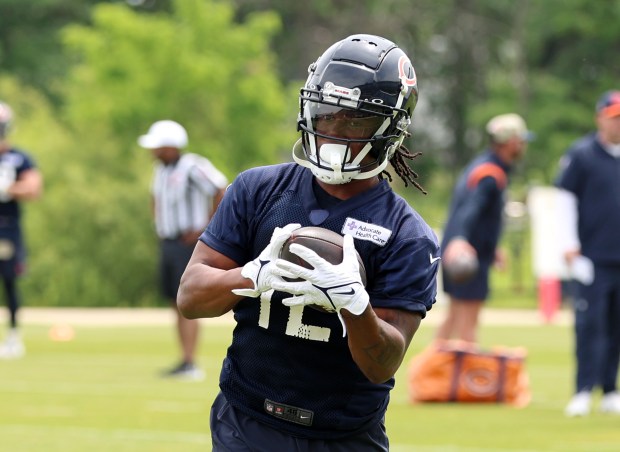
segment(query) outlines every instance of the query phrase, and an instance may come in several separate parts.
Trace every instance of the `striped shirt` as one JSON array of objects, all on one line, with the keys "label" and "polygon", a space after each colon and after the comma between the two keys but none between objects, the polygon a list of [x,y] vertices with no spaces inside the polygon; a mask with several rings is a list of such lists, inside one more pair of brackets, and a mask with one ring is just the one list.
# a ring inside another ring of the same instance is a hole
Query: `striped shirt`
[{"label": "striped shirt", "polygon": [[227,186],[227,178],[211,164],[209,160],[196,154],[187,153],[182,155],[178,161],[173,164],[167,165],[158,162],[155,168],[151,187],[154,203],[155,224],[157,235],[162,239],[175,239],[185,232],[203,230],[208,223],[212,214],[213,199],[219,191]]}]

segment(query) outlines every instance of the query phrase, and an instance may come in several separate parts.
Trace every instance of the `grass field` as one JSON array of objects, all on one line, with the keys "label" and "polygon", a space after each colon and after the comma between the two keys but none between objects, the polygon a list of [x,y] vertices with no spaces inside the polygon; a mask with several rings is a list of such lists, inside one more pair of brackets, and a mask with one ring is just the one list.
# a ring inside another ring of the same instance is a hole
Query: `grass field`
[{"label": "grass field", "polygon": [[[76,338],[69,342],[53,342],[48,337],[49,325],[25,324],[24,329],[28,354],[20,360],[0,362],[0,450],[10,452],[35,451],[112,451],[116,452],[203,451],[210,450],[209,407],[216,393],[220,365],[230,338],[232,326],[227,324],[206,325],[201,339],[200,362],[209,376],[205,382],[172,381],[158,378],[157,371],[171,364],[176,351],[171,325],[75,326]],[[485,325],[481,332],[482,343],[488,345],[525,346],[529,352],[527,364],[533,393],[532,403],[523,409],[494,405],[411,405],[407,399],[406,370],[408,361],[428,343],[434,330],[433,325],[423,325],[397,377],[397,383],[387,415],[387,425],[393,451],[455,452],[466,451],[575,451],[592,452],[620,450],[620,417],[605,416],[596,412],[584,419],[567,419],[561,414],[572,388],[572,335],[568,325],[510,326]]]}]

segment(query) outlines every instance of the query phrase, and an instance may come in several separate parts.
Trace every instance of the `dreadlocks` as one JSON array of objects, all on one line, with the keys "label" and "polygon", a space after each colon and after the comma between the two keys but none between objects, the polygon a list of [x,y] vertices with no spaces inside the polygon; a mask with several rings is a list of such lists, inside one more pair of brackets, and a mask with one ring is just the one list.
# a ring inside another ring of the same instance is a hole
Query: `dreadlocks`
[{"label": "dreadlocks", "polygon": [[[390,160],[390,162],[397,174],[404,182],[406,188],[411,183],[424,194],[428,194],[421,185],[415,180],[420,176],[408,165],[405,159],[412,160],[423,154],[420,152],[412,153],[405,147],[401,145],[394,154]],[[379,174],[379,178],[382,179],[386,176],[388,181],[392,183],[392,176],[388,171],[384,170]]]}]

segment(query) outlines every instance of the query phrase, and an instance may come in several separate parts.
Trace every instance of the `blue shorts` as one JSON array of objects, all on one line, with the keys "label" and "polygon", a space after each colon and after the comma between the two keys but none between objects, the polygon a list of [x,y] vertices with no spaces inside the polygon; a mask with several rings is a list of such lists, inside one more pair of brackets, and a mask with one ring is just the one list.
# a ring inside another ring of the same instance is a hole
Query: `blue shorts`
[{"label": "blue shorts", "polygon": [[237,410],[229,404],[224,395],[220,391],[211,408],[210,424],[212,439],[212,452],[270,452],[275,451],[298,452],[322,452],[377,451],[386,452],[390,449],[384,423],[380,422],[368,431],[349,438],[333,440],[311,439],[295,437],[259,422]]},{"label": "blue shorts", "polygon": [[451,281],[446,277],[445,272],[442,272],[443,288],[445,293],[449,294],[451,297],[466,301],[486,300],[489,293],[489,271],[493,262],[493,258],[483,258],[479,262],[479,268],[477,274],[468,282],[461,284],[457,284]]}]

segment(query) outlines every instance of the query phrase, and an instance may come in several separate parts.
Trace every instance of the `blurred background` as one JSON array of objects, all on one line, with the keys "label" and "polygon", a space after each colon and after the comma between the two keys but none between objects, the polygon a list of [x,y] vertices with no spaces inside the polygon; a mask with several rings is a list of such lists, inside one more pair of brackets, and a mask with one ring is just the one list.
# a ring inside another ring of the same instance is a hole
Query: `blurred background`
[{"label": "blurred background", "polygon": [[492,115],[513,111],[522,114],[537,137],[512,179],[507,233],[502,240],[513,261],[507,272],[493,275],[493,305],[535,307],[537,282],[532,274],[526,204],[529,190],[552,183],[560,156],[572,141],[593,128],[594,102],[605,89],[619,88],[620,0],[323,0],[295,2],[284,0],[40,0],[33,2],[0,0],[0,99],[13,107],[16,116],[11,142],[33,155],[46,180],[43,199],[24,206],[30,268],[22,283],[26,306],[164,306],[158,298],[155,236],[149,211],[150,154],[139,148],[135,140],[157,119],[173,119],[185,125],[190,137],[189,150],[206,156],[232,180],[237,173],[252,166],[290,161],[290,150],[296,138],[297,94],[307,75],[307,67],[333,42],[354,33],[378,34],[396,42],[408,53],[417,71],[420,100],[414,115],[409,149],[424,153],[412,163],[429,195],[400,186],[397,177],[393,185],[439,232],[446,217],[452,184],[462,165],[485,146],[484,125]]}]

